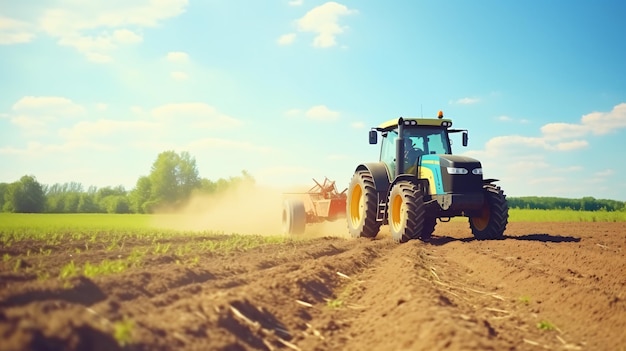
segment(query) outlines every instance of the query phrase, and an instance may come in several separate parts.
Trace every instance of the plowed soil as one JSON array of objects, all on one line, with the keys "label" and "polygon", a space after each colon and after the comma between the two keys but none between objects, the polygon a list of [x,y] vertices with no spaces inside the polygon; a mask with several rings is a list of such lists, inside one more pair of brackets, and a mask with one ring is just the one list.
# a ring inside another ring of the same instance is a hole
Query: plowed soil
[{"label": "plowed soil", "polygon": [[[14,256],[32,252],[15,267],[14,261],[2,263],[0,275],[0,350],[451,350],[626,350],[626,223],[509,223],[504,241],[474,241],[466,223],[439,223],[431,242],[411,241],[402,245],[393,243],[385,226],[376,239],[352,239],[330,229],[321,237],[203,256],[193,264],[180,261],[173,253],[153,256],[140,266],[128,268],[122,273],[62,280],[56,277],[75,249],[70,242],[54,248],[52,255],[41,254],[37,243],[19,242],[0,252]],[[129,256],[135,246],[147,245],[138,239],[113,252],[98,247],[72,256],[76,264]],[[23,268],[44,264],[52,275],[42,278]],[[180,237],[171,239],[182,241],[193,239]]]}]

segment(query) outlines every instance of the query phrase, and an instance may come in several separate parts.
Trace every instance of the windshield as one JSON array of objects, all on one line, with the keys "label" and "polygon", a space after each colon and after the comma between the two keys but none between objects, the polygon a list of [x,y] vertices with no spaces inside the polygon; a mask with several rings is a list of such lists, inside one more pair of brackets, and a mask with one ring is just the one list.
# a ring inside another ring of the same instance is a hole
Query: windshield
[{"label": "windshield", "polygon": [[444,129],[438,128],[418,127],[420,128],[404,128],[404,137],[410,139],[414,148],[417,149],[425,154],[451,154],[450,147],[447,135]]},{"label": "windshield", "polygon": [[[404,127],[405,147],[412,147],[412,150],[405,149],[405,153],[412,151],[414,155],[435,154],[451,154],[449,141],[445,129],[433,127],[423,127],[415,128]],[[386,164],[389,169],[391,174],[395,174],[396,148],[395,142],[398,136],[397,129],[383,133],[383,140],[380,157],[380,160]],[[414,164],[413,160],[408,160],[408,164],[404,168],[408,170],[411,165]]]}]

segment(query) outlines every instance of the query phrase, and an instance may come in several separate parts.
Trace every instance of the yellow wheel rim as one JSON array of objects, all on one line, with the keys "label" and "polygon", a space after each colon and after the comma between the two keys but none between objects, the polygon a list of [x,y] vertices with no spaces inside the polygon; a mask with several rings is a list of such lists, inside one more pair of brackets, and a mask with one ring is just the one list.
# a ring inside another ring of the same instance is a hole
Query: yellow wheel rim
[{"label": "yellow wheel rim", "polygon": [[392,200],[390,206],[391,204],[391,224],[395,231],[399,231],[402,227],[403,207],[404,205],[402,197],[399,195],[395,195]]},{"label": "yellow wheel rim", "polygon": [[490,210],[488,204],[484,204],[481,211],[481,216],[479,217],[474,217],[472,218],[472,222],[475,228],[478,230],[482,231],[486,229],[489,223],[490,217]]},{"label": "yellow wheel rim", "polygon": [[360,223],[363,216],[364,206],[363,191],[362,186],[358,184],[354,186],[350,200],[350,213],[349,213],[352,225],[352,227],[357,227]]}]

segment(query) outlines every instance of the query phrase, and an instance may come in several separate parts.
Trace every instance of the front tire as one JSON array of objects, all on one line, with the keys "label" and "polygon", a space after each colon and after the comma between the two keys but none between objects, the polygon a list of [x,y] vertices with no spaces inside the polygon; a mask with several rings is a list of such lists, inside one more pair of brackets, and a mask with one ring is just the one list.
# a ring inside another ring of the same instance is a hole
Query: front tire
[{"label": "front tire", "polygon": [[296,235],[304,233],[306,224],[306,213],[303,201],[296,199],[288,199],[283,202],[282,222],[282,226],[284,234]]},{"label": "front tire", "polygon": [[475,216],[469,218],[469,222],[472,233],[477,240],[493,240],[502,239],[508,222],[508,205],[504,194],[500,187],[493,184],[487,184],[483,186],[484,196],[484,202],[479,215]]},{"label": "front tire", "polygon": [[346,208],[347,225],[351,236],[355,238],[363,237],[374,238],[380,230],[381,222],[377,221],[376,217],[378,206],[378,198],[372,175],[369,171],[357,171],[353,176],[348,189]]},{"label": "front tire", "polygon": [[432,235],[434,232],[437,222],[437,218],[433,217],[425,217],[424,222],[422,233],[420,238],[424,241],[428,241],[431,239]]},{"label": "front tire", "polygon": [[412,239],[416,239],[423,236],[425,216],[425,211],[422,192],[415,183],[407,181],[400,181],[393,186],[390,193],[388,205],[388,221],[393,240],[398,243],[402,243]]}]

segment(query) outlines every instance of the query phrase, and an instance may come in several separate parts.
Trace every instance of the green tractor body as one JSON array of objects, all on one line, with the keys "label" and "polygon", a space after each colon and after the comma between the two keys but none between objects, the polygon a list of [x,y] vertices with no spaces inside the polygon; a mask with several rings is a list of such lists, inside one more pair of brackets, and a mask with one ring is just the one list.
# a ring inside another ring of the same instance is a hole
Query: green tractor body
[{"label": "green tractor body", "polygon": [[383,137],[379,162],[365,163],[358,165],[349,186],[346,207],[348,229],[353,237],[376,237],[382,224],[388,224],[394,241],[401,242],[416,239],[429,240],[438,220],[447,222],[451,217],[464,216],[469,218],[469,224],[473,234],[478,239],[499,239],[503,237],[508,218],[508,208],[505,195],[495,183],[498,179],[484,179],[481,162],[466,156],[452,155],[450,133],[461,133],[463,146],[467,146],[468,137],[467,130],[452,129],[452,120],[443,118],[441,112],[439,118],[401,118],[383,123],[369,132],[370,144],[378,144],[378,133]]}]

